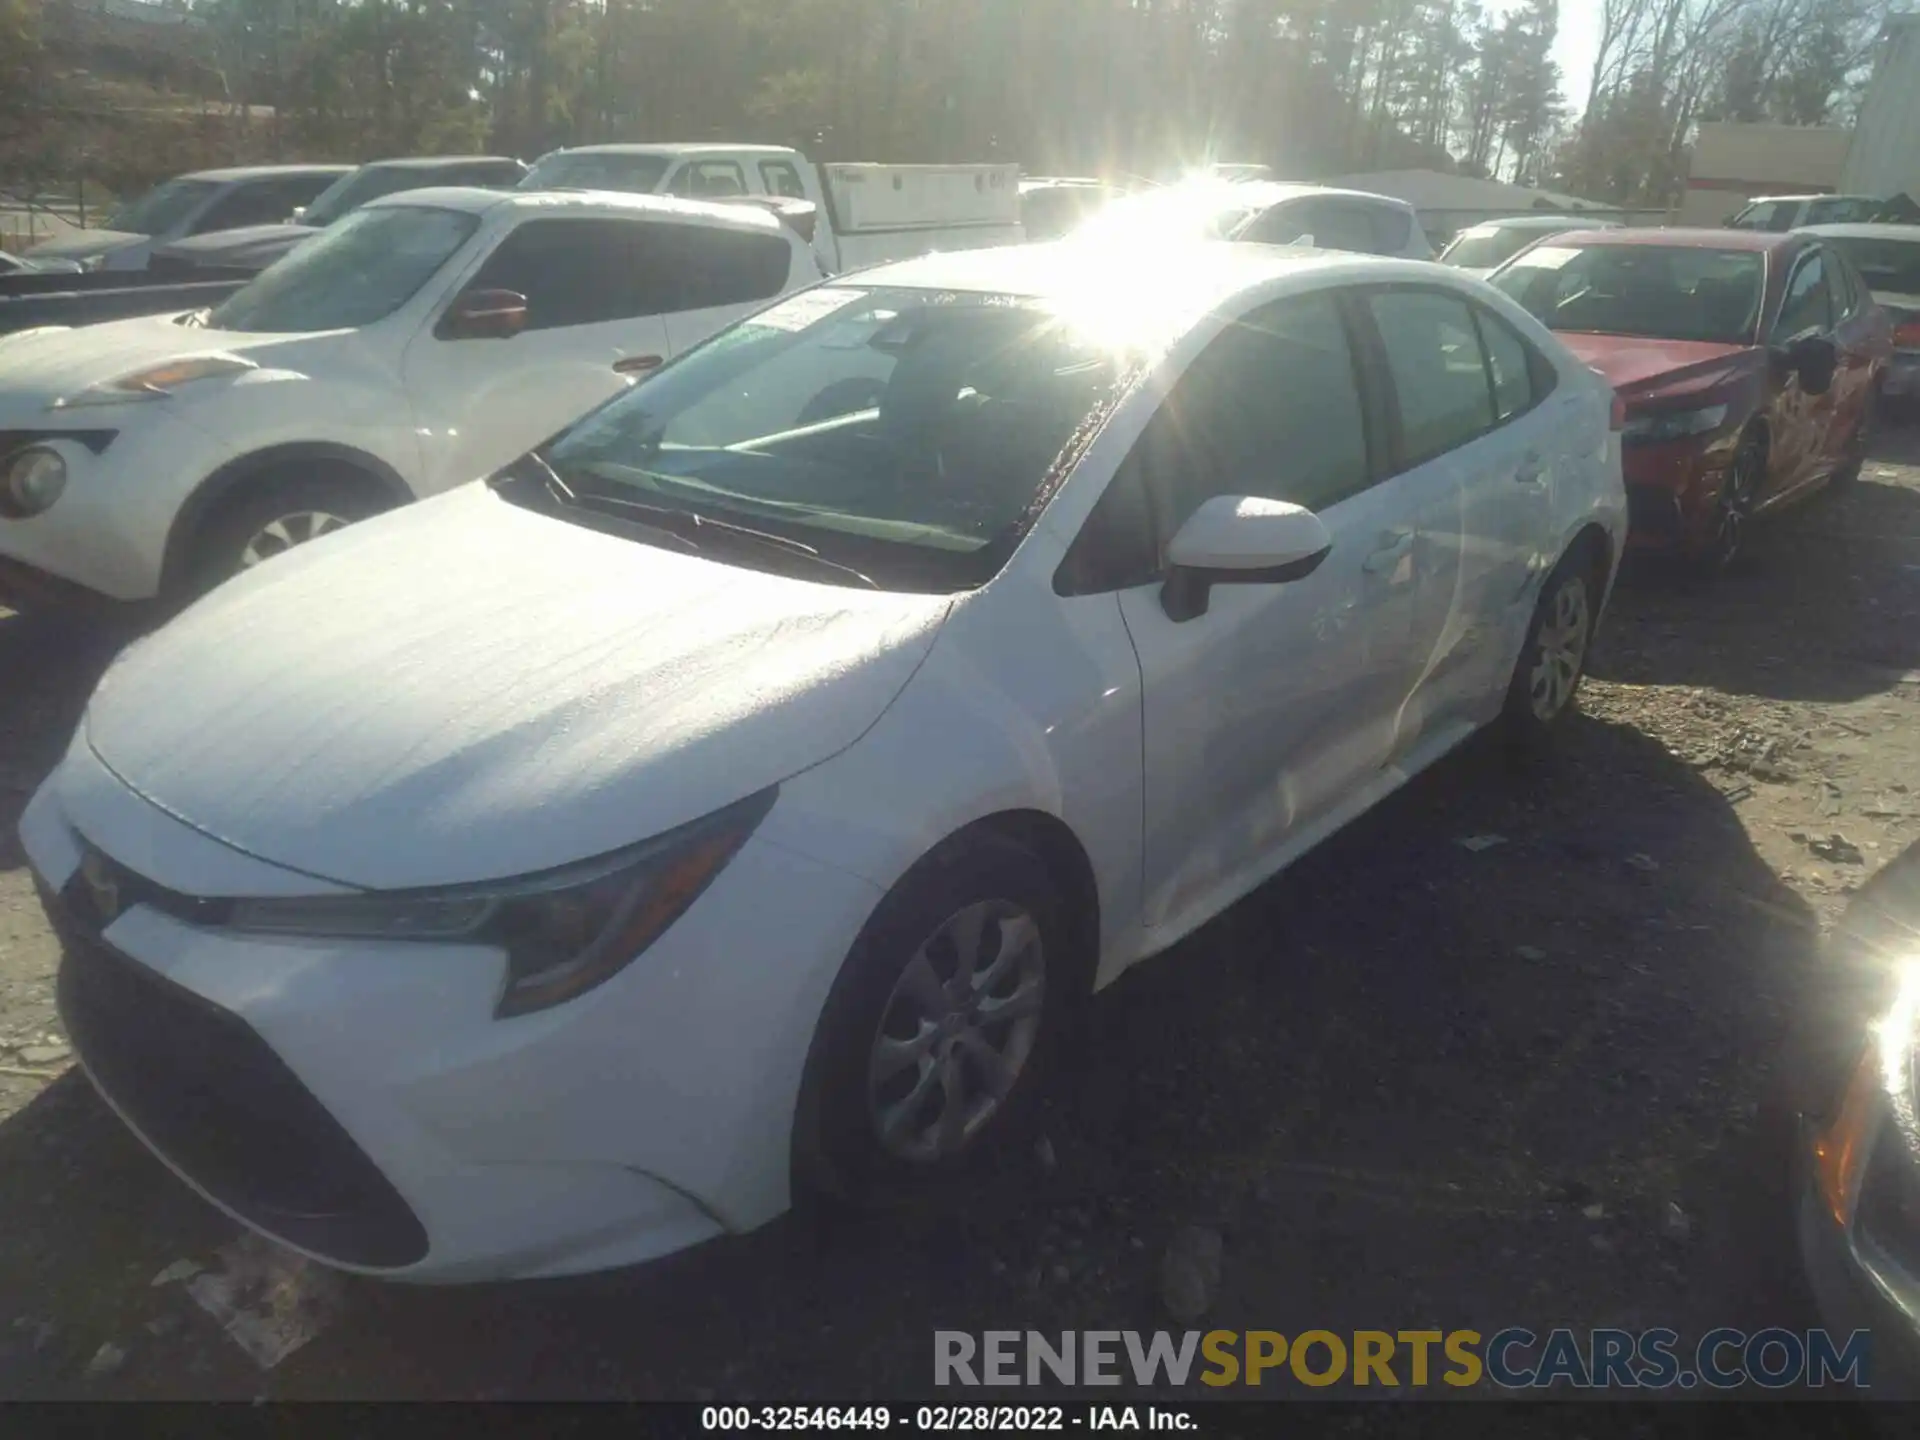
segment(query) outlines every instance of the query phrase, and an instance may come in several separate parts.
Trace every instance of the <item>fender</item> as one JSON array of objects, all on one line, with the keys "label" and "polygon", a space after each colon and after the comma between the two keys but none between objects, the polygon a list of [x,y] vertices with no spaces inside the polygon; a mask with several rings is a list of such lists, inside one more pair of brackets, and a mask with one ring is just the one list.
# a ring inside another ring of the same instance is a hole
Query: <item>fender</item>
[{"label": "fender", "polygon": [[304,441],[271,446],[227,462],[199,484],[178,509],[168,533],[161,571],[160,592],[164,595],[172,591],[186,561],[188,548],[202,521],[218,503],[242,485],[270,471],[302,463],[325,462],[349,467],[370,477],[395,505],[409,503],[417,497],[404,479],[391,465],[366,451],[334,442]]}]

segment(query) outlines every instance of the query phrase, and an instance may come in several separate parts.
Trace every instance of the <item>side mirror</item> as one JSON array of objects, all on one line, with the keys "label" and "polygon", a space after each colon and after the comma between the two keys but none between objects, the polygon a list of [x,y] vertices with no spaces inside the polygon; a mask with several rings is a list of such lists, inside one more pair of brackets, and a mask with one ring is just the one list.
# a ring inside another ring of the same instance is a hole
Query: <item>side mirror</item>
[{"label": "side mirror", "polygon": [[1176,624],[1207,613],[1211,586],[1224,583],[1281,584],[1304,578],[1318,568],[1332,549],[1332,537],[1316,514],[1293,503],[1248,496],[1215,496],[1198,507],[1175,534],[1168,548],[1169,571],[1161,592],[1162,608]]},{"label": "side mirror", "polygon": [[448,340],[489,339],[509,339],[525,329],[528,319],[527,298],[520,293],[501,289],[469,291],[457,297],[444,314],[436,330],[437,338]]},{"label": "side mirror", "polygon": [[1805,335],[1786,346],[1781,358],[1786,367],[1798,376],[1802,390],[1809,395],[1824,395],[1832,386],[1839,363],[1838,349],[1831,339],[1821,334]]}]

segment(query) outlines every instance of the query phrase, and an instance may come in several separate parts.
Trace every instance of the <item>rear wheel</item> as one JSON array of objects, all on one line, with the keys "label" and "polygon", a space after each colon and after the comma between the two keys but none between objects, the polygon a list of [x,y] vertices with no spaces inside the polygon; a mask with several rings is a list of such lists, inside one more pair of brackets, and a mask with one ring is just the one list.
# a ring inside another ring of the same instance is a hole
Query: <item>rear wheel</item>
[{"label": "rear wheel", "polygon": [[1502,719],[1508,742],[1520,750],[1543,748],[1574,708],[1593,636],[1600,597],[1599,568],[1588,551],[1577,550],[1565,557],[1544,585],[1509,686]]},{"label": "rear wheel", "polygon": [[387,508],[387,500],[370,481],[351,473],[283,473],[250,484],[218,506],[204,524],[195,546],[189,585],[194,595],[204,593],[230,578]]}]

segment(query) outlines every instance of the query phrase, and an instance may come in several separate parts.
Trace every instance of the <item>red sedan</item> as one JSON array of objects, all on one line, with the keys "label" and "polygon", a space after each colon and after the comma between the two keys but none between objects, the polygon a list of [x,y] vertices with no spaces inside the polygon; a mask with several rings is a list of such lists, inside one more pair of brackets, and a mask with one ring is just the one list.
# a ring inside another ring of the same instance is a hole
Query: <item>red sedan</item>
[{"label": "red sedan", "polygon": [[1623,465],[1631,509],[1630,546],[1676,551],[1716,574],[1738,554],[1746,520],[1859,474],[1875,395],[1892,352],[1890,322],[1844,256],[1806,235],[1683,229],[1572,231],[1534,245],[1489,278],[1555,331],[1574,352],[1613,383],[1624,408]]}]

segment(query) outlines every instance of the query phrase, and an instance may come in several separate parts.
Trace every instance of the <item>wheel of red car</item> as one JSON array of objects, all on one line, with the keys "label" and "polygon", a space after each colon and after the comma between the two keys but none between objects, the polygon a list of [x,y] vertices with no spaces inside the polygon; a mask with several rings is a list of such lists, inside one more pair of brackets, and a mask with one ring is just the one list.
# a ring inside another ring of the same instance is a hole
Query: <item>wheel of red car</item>
[{"label": "wheel of red car", "polygon": [[1750,430],[1743,438],[1716,498],[1711,529],[1699,556],[1701,570],[1710,576],[1717,576],[1729,569],[1741,551],[1747,526],[1760,493],[1766,471],[1767,449],[1764,435]]}]

